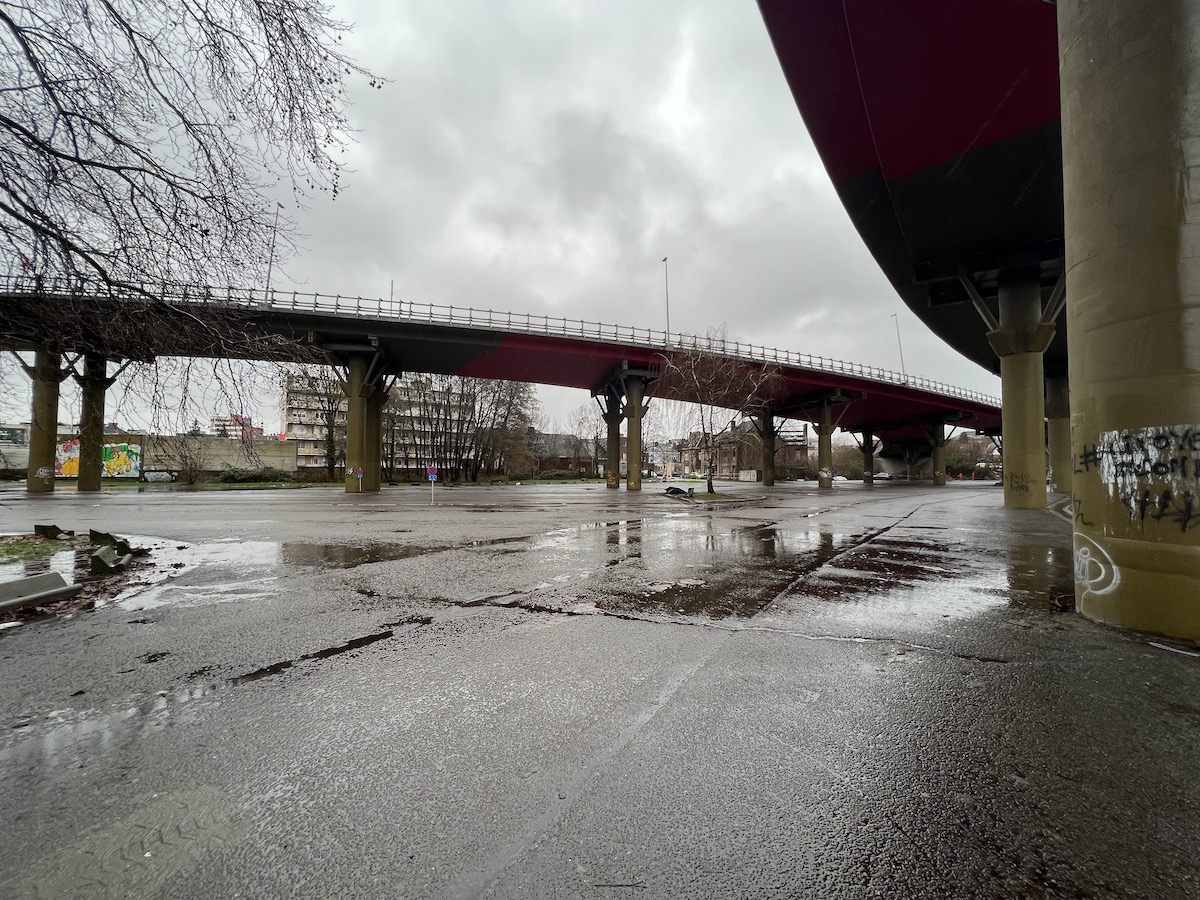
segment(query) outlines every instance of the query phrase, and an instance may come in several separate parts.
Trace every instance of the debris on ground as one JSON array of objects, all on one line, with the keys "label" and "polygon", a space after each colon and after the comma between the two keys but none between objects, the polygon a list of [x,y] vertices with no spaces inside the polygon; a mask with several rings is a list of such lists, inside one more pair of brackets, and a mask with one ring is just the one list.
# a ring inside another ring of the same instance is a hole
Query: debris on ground
[{"label": "debris on ground", "polygon": [[[25,571],[0,583],[0,629],[51,616],[68,615],[78,611],[92,609],[98,602],[116,595],[129,584],[139,558],[149,554],[149,549],[132,547],[124,538],[103,532],[91,531],[88,539],[54,525],[37,525],[34,534],[0,536],[0,563],[19,563]],[[74,583],[67,580],[70,575],[49,571],[52,557],[65,551],[75,553]],[[23,600],[17,603],[5,604],[5,600]]]}]

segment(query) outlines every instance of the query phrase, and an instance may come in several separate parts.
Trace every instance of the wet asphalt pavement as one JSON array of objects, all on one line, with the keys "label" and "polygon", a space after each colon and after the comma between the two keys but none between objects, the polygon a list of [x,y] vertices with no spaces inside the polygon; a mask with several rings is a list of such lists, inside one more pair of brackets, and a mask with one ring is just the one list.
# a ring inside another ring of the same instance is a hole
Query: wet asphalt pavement
[{"label": "wet asphalt pavement", "polygon": [[588,485],[460,488],[397,487],[362,497],[324,488],[276,492],[59,494],[31,499],[19,490],[0,491],[0,532],[28,532],[36,522],[119,533],[154,551],[125,592],[96,610],[0,630],[0,893],[15,898],[1200,897],[1200,658],[1179,645],[1106,628],[1051,608],[1051,598],[1072,592],[1069,525],[1049,512],[1004,510],[1000,490],[984,484],[838,486],[830,493],[811,485],[723,486],[749,502],[710,511],[668,499],[652,484],[639,496]]}]

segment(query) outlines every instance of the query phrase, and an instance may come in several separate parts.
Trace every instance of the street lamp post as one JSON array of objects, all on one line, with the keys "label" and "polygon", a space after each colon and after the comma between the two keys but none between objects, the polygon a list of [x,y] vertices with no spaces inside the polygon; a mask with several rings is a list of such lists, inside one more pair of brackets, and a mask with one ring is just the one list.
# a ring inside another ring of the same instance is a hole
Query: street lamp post
[{"label": "street lamp post", "polygon": [[272,229],[266,284],[266,294],[269,300],[271,293],[271,287],[273,264],[275,249],[279,214],[279,210],[284,207],[282,203],[277,202]]},{"label": "street lamp post", "polygon": [[666,332],[669,341],[670,331],[669,308],[669,287],[668,264],[668,257],[663,257],[662,262],[664,265],[664,289],[666,313]]},{"label": "street lamp post", "polygon": [[898,346],[903,377],[905,382],[907,382],[907,378],[899,329],[897,313],[890,316],[894,319],[897,337]]}]

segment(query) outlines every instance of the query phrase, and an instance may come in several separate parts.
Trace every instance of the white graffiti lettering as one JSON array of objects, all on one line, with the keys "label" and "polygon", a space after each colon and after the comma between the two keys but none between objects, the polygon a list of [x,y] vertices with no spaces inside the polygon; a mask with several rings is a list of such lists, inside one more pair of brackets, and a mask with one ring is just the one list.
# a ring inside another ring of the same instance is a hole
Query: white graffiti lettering
[{"label": "white graffiti lettering", "polygon": [[1083,534],[1076,532],[1074,536],[1074,571],[1076,583],[1083,585],[1085,593],[1099,596],[1110,593],[1116,589],[1120,582],[1120,573],[1110,555],[1095,541]]}]

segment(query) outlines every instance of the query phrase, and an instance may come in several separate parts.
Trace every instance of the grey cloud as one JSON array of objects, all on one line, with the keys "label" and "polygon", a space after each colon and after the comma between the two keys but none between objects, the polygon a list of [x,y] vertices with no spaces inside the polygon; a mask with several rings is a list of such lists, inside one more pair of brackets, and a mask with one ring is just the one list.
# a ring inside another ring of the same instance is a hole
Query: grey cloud
[{"label": "grey cloud", "polygon": [[367,0],[336,0],[334,12],[359,24],[351,46],[360,61],[392,80],[382,91],[354,90],[352,116],[359,130],[344,191],[335,204],[319,198],[298,216],[297,229],[307,235],[302,251],[281,267],[310,290],[384,296],[391,281],[405,299],[660,327],[665,324],[662,256],[669,256],[672,328],[700,333],[725,321],[731,338],[898,367],[893,312],[900,321],[911,371],[995,392],[995,380],[929,335],[893,293],[852,228],[807,137],[754,4],[717,2],[556,2],[545,0],[374,3]]}]

